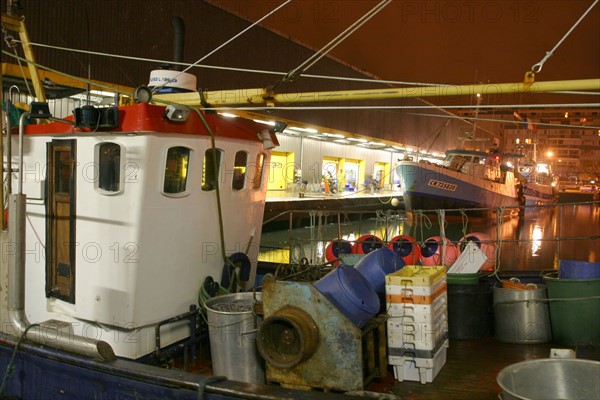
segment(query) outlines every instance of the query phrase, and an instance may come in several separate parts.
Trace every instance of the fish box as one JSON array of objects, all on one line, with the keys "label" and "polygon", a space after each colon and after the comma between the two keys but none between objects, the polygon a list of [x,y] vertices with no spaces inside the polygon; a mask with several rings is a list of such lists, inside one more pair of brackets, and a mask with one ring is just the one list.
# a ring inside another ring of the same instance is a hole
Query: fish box
[{"label": "fish box", "polygon": [[446,362],[447,354],[447,342],[446,342],[440,346],[440,347],[432,358],[400,357],[389,357],[389,362],[393,367],[395,379],[401,382],[405,380],[410,381],[419,381],[424,384],[432,382],[439,373]]}]

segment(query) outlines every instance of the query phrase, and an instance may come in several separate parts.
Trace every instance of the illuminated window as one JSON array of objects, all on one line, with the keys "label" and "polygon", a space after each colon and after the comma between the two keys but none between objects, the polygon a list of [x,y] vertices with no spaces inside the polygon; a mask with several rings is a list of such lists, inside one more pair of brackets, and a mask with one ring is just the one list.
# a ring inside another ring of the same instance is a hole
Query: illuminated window
[{"label": "illuminated window", "polygon": [[258,153],[257,155],[255,168],[255,172],[253,182],[253,188],[256,189],[260,189],[262,185],[263,176],[264,174],[264,170],[265,154],[263,153]]},{"label": "illuminated window", "polygon": [[187,180],[191,149],[184,147],[173,147],[168,149],[165,166],[163,193],[172,195],[177,194],[181,194],[186,192]]},{"label": "illuminated window", "polygon": [[244,151],[238,151],[235,156],[234,165],[232,184],[232,190],[240,190],[244,188],[245,184],[245,180],[246,174],[248,153]]},{"label": "illuminated window", "polygon": [[96,182],[96,188],[105,194],[113,194],[120,191],[121,177],[121,146],[115,143],[108,142],[96,145],[96,153],[98,169],[98,176]]},{"label": "illuminated window", "polygon": [[217,181],[219,174],[220,165],[222,157],[222,150],[218,149],[213,149],[211,148],[206,150],[204,160],[203,167],[202,186],[202,190],[207,191],[214,190],[216,189]]}]

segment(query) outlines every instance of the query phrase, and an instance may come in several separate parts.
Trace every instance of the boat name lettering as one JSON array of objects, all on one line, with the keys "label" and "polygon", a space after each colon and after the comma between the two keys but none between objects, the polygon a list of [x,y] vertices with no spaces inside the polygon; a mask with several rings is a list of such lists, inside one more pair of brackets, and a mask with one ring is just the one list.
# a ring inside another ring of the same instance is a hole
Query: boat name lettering
[{"label": "boat name lettering", "polygon": [[178,81],[177,78],[158,77],[151,77],[150,80],[151,84],[153,82],[160,82],[175,83]]},{"label": "boat name lettering", "polygon": [[428,186],[430,186],[438,188],[445,190],[454,191],[456,191],[458,185],[454,184],[436,180],[432,179],[428,181]]}]

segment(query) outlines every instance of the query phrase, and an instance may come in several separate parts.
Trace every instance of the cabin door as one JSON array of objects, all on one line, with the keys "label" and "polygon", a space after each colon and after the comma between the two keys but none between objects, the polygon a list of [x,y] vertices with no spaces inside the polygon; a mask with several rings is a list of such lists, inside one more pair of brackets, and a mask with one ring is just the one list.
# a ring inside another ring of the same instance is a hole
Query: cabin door
[{"label": "cabin door", "polygon": [[46,296],[60,299],[75,304],[75,189],[76,181],[75,176],[76,144],[75,140],[54,140],[47,145],[47,193],[46,214]]}]

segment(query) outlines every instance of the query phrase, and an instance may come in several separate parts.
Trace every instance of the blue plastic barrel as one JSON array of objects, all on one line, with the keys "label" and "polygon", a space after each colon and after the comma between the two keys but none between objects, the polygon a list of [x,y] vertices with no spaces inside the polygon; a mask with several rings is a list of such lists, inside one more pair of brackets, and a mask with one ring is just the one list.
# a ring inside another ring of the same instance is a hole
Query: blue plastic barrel
[{"label": "blue plastic barrel", "polygon": [[559,279],[595,279],[600,278],[600,262],[592,262],[568,260],[559,260]]},{"label": "blue plastic barrel", "polygon": [[401,256],[389,248],[380,248],[369,253],[360,259],[354,266],[369,282],[378,294],[385,294],[385,276],[398,270],[404,267],[405,263]]},{"label": "blue plastic barrel", "polygon": [[342,265],[337,268],[315,283],[314,286],[353,323],[358,327],[361,328],[373,317],[380,311],[380,300],[375,290],[363,275],[352,266]]}]

